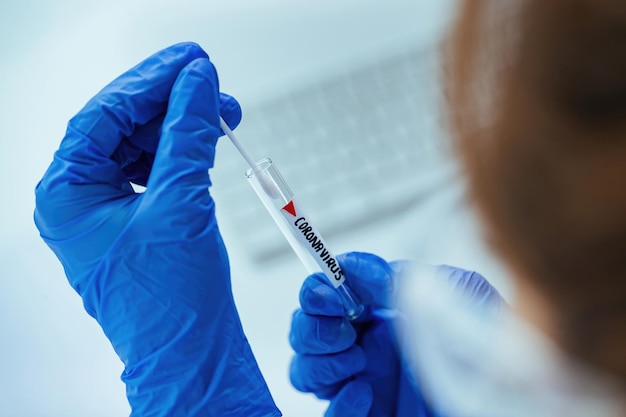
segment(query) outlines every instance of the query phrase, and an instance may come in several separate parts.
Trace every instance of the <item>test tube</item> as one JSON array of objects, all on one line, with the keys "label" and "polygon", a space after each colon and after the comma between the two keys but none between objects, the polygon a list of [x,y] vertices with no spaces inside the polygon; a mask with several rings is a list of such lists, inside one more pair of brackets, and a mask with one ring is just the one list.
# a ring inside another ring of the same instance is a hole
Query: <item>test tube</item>
[{"label": "test tube", "polygon": [[294,199],[294,195],[270,158],[266,158],[256,162],[257,169],[248,169],[245,176],[260,199],[297,255],[311,274],[321,270],[340,296],[344,307],[346,317],[352,320],[359,316],[363,310],[363,307],[358,301],[345,279],[344,275],[336,258],[330,251],[327,245],[316,228],[311,224],[311,220]]}]

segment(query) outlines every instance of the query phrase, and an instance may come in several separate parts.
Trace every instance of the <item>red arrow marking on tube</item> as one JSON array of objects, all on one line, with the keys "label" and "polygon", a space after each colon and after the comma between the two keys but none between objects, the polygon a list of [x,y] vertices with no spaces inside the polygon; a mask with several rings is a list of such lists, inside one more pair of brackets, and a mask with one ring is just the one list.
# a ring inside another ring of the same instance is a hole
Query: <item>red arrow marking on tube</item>
[{"label": "red arrow marking on tube", "polygon": [[296,212],[293,200],[283,207],[282,210],[284,210],[290,214],[294,217],[296,217]]}]

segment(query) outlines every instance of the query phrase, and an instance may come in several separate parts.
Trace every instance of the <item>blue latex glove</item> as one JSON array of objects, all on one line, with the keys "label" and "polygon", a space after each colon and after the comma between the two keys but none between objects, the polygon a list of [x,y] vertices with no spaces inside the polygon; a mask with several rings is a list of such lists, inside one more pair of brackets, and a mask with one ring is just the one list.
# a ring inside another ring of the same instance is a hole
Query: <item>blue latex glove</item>
[{"label": "blue latex glove", "polygon": [[[217,74],[206,53],[195,43],[177,44],[159,52],[119,77],[100,92],[70,121],[66,134],[48,170],[36,189],[35,221],[43,238],[62,262],[71,285],[82,297],[86,311],[97,320],[126,367],[122,375],[133,416],[279,416],[242,329],[232,296],[227,254],[216,223],[214,202],[207,190],[211,183],[206,171],[213,166],[216,141],[222,133],[219,127],[220,112],[230,126],[237,126],[241,116],[239,105],[233,98],[219,93]],[[135,194],[128,180],[148,185],[144,194]]]},{"label": "blue latex glove", "polygon": [[[399,313],[390,306],[396,278],[409,263],[403,262],[388,263],[375,255],[363,253],[349,253],[338,257],[346,278],[366,308],[363,314],[352,323],[343,317],[343,309],[340,298],[323,276],[314,274],[305,280],[300,293],[301,308],[294,313],[290,337],[291,344],[296,353],[290,365],[290,377],[295,388],[301,391],[314,393],[317,397],[331,401],[325,416],[334,417],[411,417],[434,416],[421,395],[417,381],[408,374],[402,363],[396,339],[393,332],[393,322]],[[499,295],[483,277],[474,272],[443,266],[437,270],[437,275],[448,280],[455,290],[471,296],[471,300],[478,305],[494,305],[503,303]]]}]

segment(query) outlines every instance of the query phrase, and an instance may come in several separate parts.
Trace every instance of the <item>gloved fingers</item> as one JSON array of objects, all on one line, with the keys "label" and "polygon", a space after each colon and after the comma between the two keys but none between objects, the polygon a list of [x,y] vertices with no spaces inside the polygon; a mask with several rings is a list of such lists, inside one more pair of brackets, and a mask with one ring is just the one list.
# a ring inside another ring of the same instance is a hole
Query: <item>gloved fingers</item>
[{"label": "gloved fingers", "polygon": [[84,134],[108,156],[116,149],[121,139],[132,135],[136,126],[143,125],[166,111],[171,88],[182,69],[196,58],[209,58],[199,45],[192,43],[179,43],[158,52],[117,78],[97,94],[70,122],[71,127]]},{"label": "gloved fingers", "polygon": [[290,376],[291,382],[296,389],[303,392],[317,392],[329,386],[336,384],[349,378],[364,370],[366,366],[366,357],[364,351],[358,346],[354,345],[346,350],[338,353],[326,355],[313,355],[303,354],[294,356],[290,365]]},{"label": "gloved fingers", "polygon": [[324,387],[318,389],[314,394],[318,399],[325,400],[330,400],[334,399],[341,390],[345,384],[345,381],[331,385]]},{"label": "gloved fingers", "polygon": [[[375,255],[367,253],[352,252],[345,254],[339,255],[338,259],[349,283],[357,294],[360,302],[366,306],[364,311],[354,323],[358,323],[369,320],[371,316],[371,307],[388,307],[392,302],[397,278],[408,270],[411,264],[407,261],[397,261],[389,263]],[[320,272],[307,277],[302,285],[299,296],[302,309],[306,314],[329,316],[344,316],[344,310],[341,299],[336,291]]]},{"label": "gloved fingers", "polygon": [[300,304],[303,311],[308,314],[315,315],[343,317],[345,313],[340,296],[328,281],[328,279],[321,273],[316,273],[306,278],[302,286],[299,294]]},{"label": "gloved fingers", "polygon": [[165,112],[163,112],[152,119],[143,125],[136,126],[135,130],[131,136],[123,138],[111,157],[119,166],[127,176],[128,181],[144,186],[147,184],[147,180],[151,171],[160,135]]},{"label": "gloved fingers", "polygon": [[67,132],[49,168],[36,188],[37,207],[35,217],[38,226],[43,233],[53,235],[62,231],[59,227],[99,207],[112,201],[122,202],[119,198],[132,195],[133,191],[126,176],[117,163],[110,158],[122,140],[132,134],[136,126],[146,123],[166,110],[170,90],[181,69],[198,57],[206,57],[206,53],[197,44],[185,43],[172,46],[153,55],[112,82],[88,102],[85,106],[69,123]]},{"label": "gloved fingers", "polygon": [[[145,124],[137,126],[131,136],[124,138],[114,153],[111,158],[117,162],[127,176],[129,181],[139,185],[146,186],[153,164],[161,133],[163,121],[165,117],[165,112],[158,115]],[[224,93],[220,93],[220,115],[233,130],[241,122],[241,108],[236,100],[231,96]]]},{"label": "gloved fingers", "polygon": [[[132,136],[137,126],[146,124],[166,111],[171,88],[179,73],[188,63],[200,57],[207,57],[206,53],[195,43],[181,43],[165,49],[151,56],[113,81],[88,102],[82,110],[69,121],[68,132],[75,132],[61,143],[59,153],[68,160],[75,162],[75,170],[81,170],[86,177],[86,182],[100,182],[109,183],[110,179],[105,176],[92,179],[91,168],[95,165],[100,165],[102,158],[109,158],[123,139]],[[80,137],[80,143],[76,144],[72,137]]]},{"label": "gloved fingers", "polygon": [[356,333],[354,328],[346,318],[340,317],[336,317],[316,316],[307,314],[299,308],[293,314],[290,333],[289,337],[290,343],[295,352],[301,354],[327,354],[340,352],[346,350],[354,344],[356,339]]},{"label": "gloved fingers", "polygon": [[355,380],[345,385],[337,395],[331,402],[329,407],[326,412],[324,417],[368,417],[373,401],[373,393],[370,385],[362,381]]},{"label": "gloved fingers", "polygon": [[146,151],[142,151],[138,158],[132,162],[128,162],[122,169],[128,180],[132,183],[146,187],[154,161],[155,155]]},{"label": "gloved fingers", "polygon": [[[219,125],[220,105],[218,80],[216,71],[210,60],[201,58],[192,62],[181,71],[172,89],[167,114],[164,120],[161,138],[150,177],[147,186],[147,192],[159,199],[164,199],[170,202],[161,206],[168,210],[168,215],[183,215],[187,218],[194,217],[202,218],[208,214],[212,200],[207,190],[210,185],[208,170],[213,167],[216,143],[218,138],[222,133]],[[185,204],[185,210],[180,210],[180,204]]]},{"label": "gloved fingers", "polygon": [[389,308],[393,300],[393,296],[396,288],[396,273],[392,267],[388,262],[374,254],[358,252],[343,253],[337,257],[346,278],[362,304],[371,306]]},{"label": "gloved fingers", "polygon": [[[238,126],[242,118],[242,111],[240,105],[235,98],[227,94],[219,92],[220,108],[220,114],[228,126],[233,130]],[[225,134],[220,128],[221,135]]]}]

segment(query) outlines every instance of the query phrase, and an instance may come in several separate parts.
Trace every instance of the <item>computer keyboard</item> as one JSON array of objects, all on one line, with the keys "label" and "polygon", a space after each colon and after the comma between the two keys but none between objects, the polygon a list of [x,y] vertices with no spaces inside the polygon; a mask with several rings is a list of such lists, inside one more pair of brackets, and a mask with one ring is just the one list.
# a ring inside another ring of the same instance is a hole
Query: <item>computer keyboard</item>
[{"label": "computer keyboard", "polygon": [[[246,110],[244,118],[236,133],[252,155],[259,158],[269,157],[273,160],[299,201],[325,238],[373,225],[388,217],[400,214],[433,195],[453,178],[455,168],[448,154],[447,136],[443,119],[438,54],[434,47],[412,49],[365,66],[341,73]],[[212,175],[214,185],[212,190],[217,202],[219,223],[228,222],[254,261],[263,262],[288,253],[290,248],[243,176],[247,166],[226,139],[219,143],[219,153]]]}]

